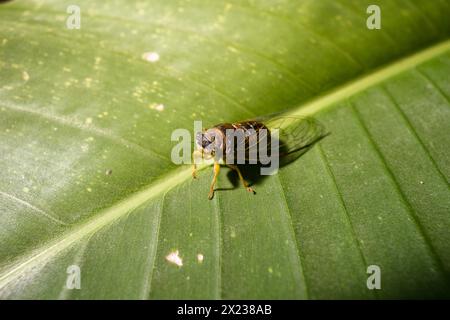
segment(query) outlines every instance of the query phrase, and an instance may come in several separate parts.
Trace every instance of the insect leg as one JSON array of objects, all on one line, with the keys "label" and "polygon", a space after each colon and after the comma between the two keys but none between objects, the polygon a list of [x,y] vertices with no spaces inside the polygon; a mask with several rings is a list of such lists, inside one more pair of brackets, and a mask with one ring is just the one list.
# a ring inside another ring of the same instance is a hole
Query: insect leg
[{"label": "insect leg", "polygon": [[210,201],[214,196],[214,186],[216,182],[218,174],[219,174],[220,170],[220,165],[218,162],[214,162],[214,170],[213,168],[214,174],[213,179],[211,184],[209,193],[208,198]]},{"label": "insect leg", "polygon": [[196,163],[197,159],[198,158],[202,156],[202,153],[198,150],[194,150],[192,154],[192,161],[193,159],[192,166],[192,176],[195,180],[197,177],[197,167]]},{"label": "insect leg", "polygon": [[227,166],[238,173],[239,178],[248,192],[253,192],[251,193],[256,194],[256,192],[250,187],[248,183],[243,177],[240,170],[237,165],[227,164]]}]

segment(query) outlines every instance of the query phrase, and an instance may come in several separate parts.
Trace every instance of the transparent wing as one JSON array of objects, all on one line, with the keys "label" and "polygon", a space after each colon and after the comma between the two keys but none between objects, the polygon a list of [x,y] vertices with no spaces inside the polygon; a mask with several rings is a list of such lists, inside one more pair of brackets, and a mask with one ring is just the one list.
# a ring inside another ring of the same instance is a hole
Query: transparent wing
[{"label": "transparent wing", "polygon": [[322,124],[315,119],[311,117],[287,116],[279,116],[262,122],[268,127],[271,132],[274,132],[274,129],[278,129],[279,134],[278,138],[279,142],[279,148],[280,156],[286,155],[300,150],[310,146],[326,135],[326,131]]},{"label": "transparent wing", "polygon": [[[255,148],[257,143],[259,149],[267,141],[267,150],[278,153],[278,157],[284,157],[291,154],[300,154],[305,151],[316,142],[328,134],[327,133],[323,125],[318,121],[312,117],[296,116],[268,115],[270,116],[253,119],[256,121],[262,123],[269,129],[270,133],[268,135],[275,133],[276,129],[278,130],[278,147],[271,151],[272,144],[274,144],[274,137],[267,136],[267,134],[262,132],[258,135],[257,139],[253,139],[253,142],[249,142],[246,146],[246,149]],[[246,152],[248,158],[249,153]]]}]

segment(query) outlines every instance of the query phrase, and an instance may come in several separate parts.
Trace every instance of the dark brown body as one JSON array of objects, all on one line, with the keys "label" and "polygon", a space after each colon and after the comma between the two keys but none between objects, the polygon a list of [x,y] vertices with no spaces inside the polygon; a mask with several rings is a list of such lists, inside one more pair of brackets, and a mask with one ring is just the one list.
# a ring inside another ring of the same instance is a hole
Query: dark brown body
[{"label": "dark brown body", "polygon": [[[231,152],[235,153],[234,154],[234,159],[236,159],[237,148],[238,148],[237,144],[227,140],[226,134],[227,130],[242,130],[245,136],[245,144],[244,148],[246,151],[245,159],[249,159],[249,155],[248,152],[250,148],[250,136],[256,135],[256,139],[253,141],[259,141],[261,134],[261,129],[267,130],[264,135],[267,135],[268,143],[270,140],[270,132],[267,126],[260,122],[256,121],[243,121],[245,122],[231,123],[225,123],[219,124],[213,127],[213,128],[218,130],[221,134],[224,142],[223,149],[224,160],[226,160],[226,156]],[[233,150],[228,150],[230,149],[226,147],[232,145],[234,146]]]}]

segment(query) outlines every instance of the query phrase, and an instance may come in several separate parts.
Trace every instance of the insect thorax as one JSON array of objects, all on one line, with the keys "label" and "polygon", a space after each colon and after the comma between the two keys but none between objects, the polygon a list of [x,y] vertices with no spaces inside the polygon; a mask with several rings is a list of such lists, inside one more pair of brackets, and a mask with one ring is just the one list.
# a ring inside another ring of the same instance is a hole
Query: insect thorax
[{"label": "insect thorax", "polygon": [[228,158],[234,159],[235,164],[240,151],[244,150],[243,157],[248,160],[250,157],[250,148],[258,148],[261,136],[260,135],[262,129],[264,129],[264,135],[269,139],[265,141],[270,142],[270,131],[264,124],[256,121],[245,121],[247,122],[229,123],[218,124],[212,128],[221,133],[219,134],[223,140],[220,151],[224,160]]}]

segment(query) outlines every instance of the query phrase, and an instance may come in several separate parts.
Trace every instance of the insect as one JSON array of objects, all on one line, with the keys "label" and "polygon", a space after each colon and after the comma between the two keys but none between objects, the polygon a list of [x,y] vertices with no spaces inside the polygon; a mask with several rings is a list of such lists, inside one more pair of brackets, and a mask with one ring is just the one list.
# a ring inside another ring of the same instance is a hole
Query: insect
[{"label": "insect", "polygon": [[[245,163],[256,164],[261,164],[261,149],[273,159],[274,157],[283,158],[288,162],[293,160],[303,153],[316,142],[326,135],[324,128],[318,121],[311,117],[270,115],[270,116],[232,123],[222,123],[197,133],[195,141],[196,149],[193,153],[193,166],[192,177],[196,179],[196,162],[198,158],[209,159],[214,158],[213,173],[214,173],[208,196],[210,200],[214,197],[214,189],[220,169],[220,163],[222,162],[237,173],[241,182],[248,192],[255,194],[254,190],[244,178],[237,164],[243,163],[235,160],[243,159]],[[273,137],[272,132],[277,132],[277,136]]]}]

